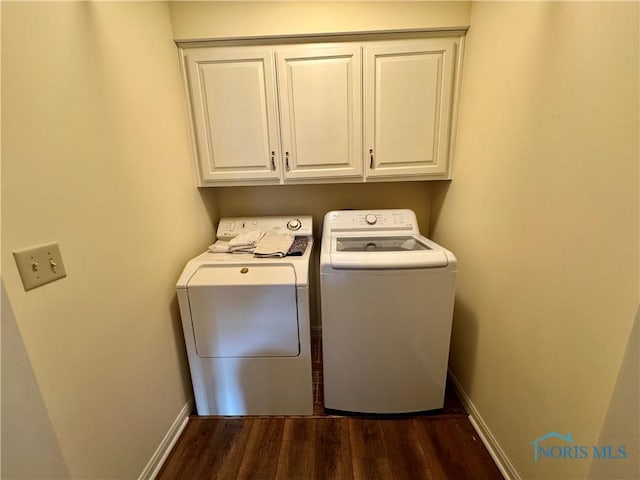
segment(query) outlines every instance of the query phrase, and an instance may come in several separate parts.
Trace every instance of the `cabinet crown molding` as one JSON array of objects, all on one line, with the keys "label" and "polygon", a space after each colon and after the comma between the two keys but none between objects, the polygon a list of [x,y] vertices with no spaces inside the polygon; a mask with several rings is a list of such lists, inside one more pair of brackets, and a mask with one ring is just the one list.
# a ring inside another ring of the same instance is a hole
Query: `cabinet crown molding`
[{"label": "cabinet crown molding", "polygon": [[316,33],[304,33],[292,34],[221,37],[174,39],[176,45],[181,48],[228,46],[274,45],[283,44],[338,42],[357,42],[383,40],[402,39],[437,38],[437,37],[465,35],[470,27],[466,26],[453,26],[450,27],[377,30]]}]

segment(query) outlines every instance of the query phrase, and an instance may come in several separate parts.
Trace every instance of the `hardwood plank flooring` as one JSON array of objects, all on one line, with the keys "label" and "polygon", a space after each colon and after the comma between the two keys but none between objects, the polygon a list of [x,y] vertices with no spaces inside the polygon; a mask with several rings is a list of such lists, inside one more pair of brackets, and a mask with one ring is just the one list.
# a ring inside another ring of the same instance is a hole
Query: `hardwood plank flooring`
[{"label": "hardwood plank flooring", "polygon": [[[440,413],[393,418],[327,416],[322,405],[322,373],[314,372],[315,400],[313,417],[204,417],[192,416],[156,478],[162,480],[404,480],[502,480],[502,476],[473,428],[461,403],[452,390],[447,388],[444,407]],[[321,351],[315,343],[313,353],[313,369],[321,368]]]},{"label": "hardwood plank flooring", "polygon": [[314,443],[316,438],[316,422],[310,422],[302,418],[288,418],[285,422],[285,430],[280,450],[278,461],[278,466],[275,478],[283,480],[296,480],[302,478],[313,478],[314,474],[316,451]]},{"label": "hardwood plank flooring", "polygon": [[316,438],[315,449],[316,453],[314,465],[314,474],[312,478],[317,479],[335,480],[351,478],[352,474],[351,452],[348,422],[340,418],[326,418],[316,424],[316,429],[317,433]]},{"label": "hardwood plank flooring", "polygon": [[282,441],[285,419],[283,418],[255,418],[253,423],[241,465],[238,473],[237,478],[243,480],[263,478],[276,478],[277,462],[280,452]]},{"label": "hardwood plank flooring", "polygon": [[259,480],[422,480],[501,480],[502,476],[467,419],[459,416],[429,416],[401,419],[376,420],[363,418],[331,417],[295,418],[250,418],[192,417],[156,479],[162,480],[254,479]]}]

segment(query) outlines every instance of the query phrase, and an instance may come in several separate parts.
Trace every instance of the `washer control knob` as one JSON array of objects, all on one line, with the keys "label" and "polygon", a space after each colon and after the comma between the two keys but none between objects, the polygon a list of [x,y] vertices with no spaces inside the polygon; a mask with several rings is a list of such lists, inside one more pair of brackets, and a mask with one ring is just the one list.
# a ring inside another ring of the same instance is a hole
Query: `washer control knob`
[{"label": "washer control knob", "polygon": [[366,223],[370,225],[374,225],[377,223],[377,219],[375,215],[371,214],[367,214],[365,217],[365,219]]},{"label": "washer control knob", "polygon": [[301,221],[298,219],[292,219],[287,222],[287,229],[291,230],[292,231],[296,231],[300,229],[302,225]]}]

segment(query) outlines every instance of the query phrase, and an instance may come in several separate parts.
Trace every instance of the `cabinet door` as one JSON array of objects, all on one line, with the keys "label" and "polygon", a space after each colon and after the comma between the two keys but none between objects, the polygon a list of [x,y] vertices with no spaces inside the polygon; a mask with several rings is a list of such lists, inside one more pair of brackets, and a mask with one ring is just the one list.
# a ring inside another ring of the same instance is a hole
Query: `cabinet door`
[{"label": "cabinet door", "polygon": [[282,149],[285,166],[284,179],[305,179],[335,177],[362,177],[361,100],[361,51],[358,45],[335,44],[331,45],[308,45],[276,50],[278,74]]},{"label": "cabinet door", "polygon": [[368,44],[365,48],[365,152],[368,177],[447,175],[449,147],[455,48],[455,42],[444,39],[427,39]]},{"label": "cabinet door", "polygon": [[186,54],[185,58],[197,148],[200,184],[204,185],[227,181],[262,180],[276,180],[280,178],[279,163],[278,129],[275,90],[275,76],[272,51],[267,48],[250,49],[240,48],[202,48]]}]

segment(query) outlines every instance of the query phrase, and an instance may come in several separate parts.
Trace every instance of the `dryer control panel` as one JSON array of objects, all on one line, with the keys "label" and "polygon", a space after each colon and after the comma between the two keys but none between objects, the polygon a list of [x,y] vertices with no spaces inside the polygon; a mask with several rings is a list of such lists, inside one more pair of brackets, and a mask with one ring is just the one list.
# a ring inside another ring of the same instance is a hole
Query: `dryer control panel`
[{"label": "dryer control panel", "polygon": [[291,216],[248,217],[235,217],[221,218],[218,225],[217,232],[217,238],[223,240],[228,240],[235,237],[240,234],[256,230],[269,231],[274,231],[278,233],[286,233],[297,236],[312,236],[312,217],[309,215],[295,215]]}]

